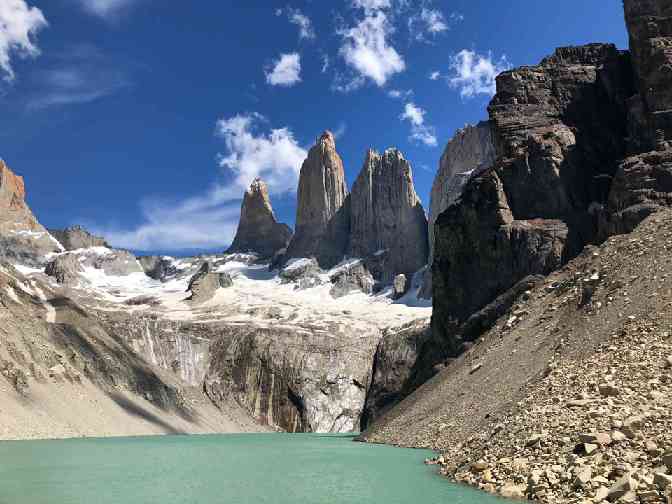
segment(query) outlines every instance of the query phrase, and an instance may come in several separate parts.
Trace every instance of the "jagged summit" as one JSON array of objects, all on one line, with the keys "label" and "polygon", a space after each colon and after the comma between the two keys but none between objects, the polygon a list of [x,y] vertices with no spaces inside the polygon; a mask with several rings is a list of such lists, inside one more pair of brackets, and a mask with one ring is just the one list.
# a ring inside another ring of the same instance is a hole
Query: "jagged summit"
[{"label": "jagged summit", "polygon": [[237,232],[233,242],[227,253],[253,252],[263,257],[271,257],[278,251],[286,247],[292,235],[291,229],[285,224],[277,222],[270,200],[267,185],[259,178],[255,178],[245,193],[241,209],[241,215]]},{"label": "jagged summit", "polygon": [[325,131],[317,140],[315,145],[310,149],[308,156],[301,167],[297,197],[296,229],[287,251],[286,258],[315,257],[319,256],[321,243],[327,233],[331,222],[344,205],[348,192],[342,160],[337,151],[334,137],[331,132]]},{"label": "jagged summit", "polygon": [[90,233],[83,227],[79,225],[74,225],[64,229],[49,229],[49,231],[59,242],[68,251],[93,247],[103,247],[110,248],[110,246],[103,237],[96,236]]}]

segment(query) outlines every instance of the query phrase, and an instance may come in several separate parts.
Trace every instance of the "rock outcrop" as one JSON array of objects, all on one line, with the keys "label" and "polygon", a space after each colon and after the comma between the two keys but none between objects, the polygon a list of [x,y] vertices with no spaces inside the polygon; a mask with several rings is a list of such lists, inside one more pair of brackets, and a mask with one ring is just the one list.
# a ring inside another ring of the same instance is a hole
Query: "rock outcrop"
[{"label": "rock outcrop", "polygon": [[292,231],[286,224],[278,223],[272,208],[267,187],[261,179],[256,178],[245,193],[241,208],[241,213],[237,231],[234,241],[226,253],[253,253],[263,258],[271,258],[280,250],[286,248],[292,236]]},{"label": "rock outcrop", "polygon": [[71,251],[79,249],[95,247],[100,247],[111,248],[104,238],[93,235],[81,226],[75,225],[62,230],[52,229],[49,230],[50,233],[66,250]]},{"label": "rock outcrop", "polygon": [[75,284],[81,280],[81,276],[80,275],[84,270],[78,257],[73,254],[61,254],[56,257],[45,266],[45,274],[54,278],[60,284]]},{"label": "rock outcrop", "polygon": [[220,273],[213,271],[209,262],[204,262],[196,274],[193,275],[189,282],[187,290],[191,295],[188,299],[195,303],[203,303],[213,298],[219,288],[227,288],[233,286],[233,280],[229,274],[225,272]]},{"label": "rock outcrop", "polygon": [[172,258],[164,256],[144,256],[138,257],[138,261],[147,276],[153,279],[158,280],[163,282],[176,276],[179,271],[175,266]]},{"label": "rock outcrop", "polygon": [[373,292],[375,281],[373,277],[366,267],[362,260],[356,260],[339,267],[331,273],[330,280],[333,285],[329,293],[335,298],[343,297],[353,292],[362,292],[368,294]]},{"label": "rock outcrop", "polygon": [[19,264],[34,267],[40,267],[44,265],[46,255],[52,252],[58,252],[62,250],[61,246],[37,220],[25,201],[26,193],[23,178],[13,173],[4,161],[0,160],[0,257]]},{"label": "rock outcrop", "polygon": [[429,218],[429,267],[425,276],[421,297],[430,299],[432,294],[431,279],[431,266],[434,255],[434,225],[439,215],[458,200],[466,183],[494,163],[496,157],[494,139],[490,122],[484,121],[475,126],[470,125],[458,131],[448,143],[441,157],[438,170],[432,186]]},{"label": "rock outcrop", "polygon": [[610,181],[626,151],[627,119],[626,100],[633,94],[629,55],[608,44],[593,44],[581,47],[561,48],[539,65],[505,72],[497,78],[497,92],[489,108],[498,157],[493,166],[468,182],[460,200],[437,218],[433,275],[434,312],[433,317],[433,337],[443,341],[445,352],[439,359],[462,352],[461,343],[453,338],[459,324],[529,274],[549,274],[579,252],[583,246],[596,238],[599,218],[591,209],[607,201]]},{"label": "rock outcrop", "polygon": [[[348,193],[342,160],[336,150],[335,140],[332,132],[326,131],[317,141],[316,145],[312,147],[301,169],[297,197],[297,208],[295,233],[287,249],[285,259],[312,257],[316,257],[323,267],[328,267],[333,264],[324,265],[325,258],[334,263],[333,257],[338,257],[337,262],[346,250],[337,250],[345,245],[339,242],[338,238],[348,231],[341,228],[348,223],[342,211]],[[324,240],[329,232],[331,239]],[[329,250],[333,246],[336,250]]]},{"label": "rock outcrop", "polygon": [[384,266],[380,280],[390,284],[397,274],[403,274],[410,278],[426,264],[428,255],[427,221],[421,204],[413,185],[411,166],[398,149],[388,149],[382,155],[372,150],[368,152],[362,170],[354,183],[350,197],[351,210],[350,239],[348,254],[353,257],[365,257],[380,253],[387,252],[387,260]]}]

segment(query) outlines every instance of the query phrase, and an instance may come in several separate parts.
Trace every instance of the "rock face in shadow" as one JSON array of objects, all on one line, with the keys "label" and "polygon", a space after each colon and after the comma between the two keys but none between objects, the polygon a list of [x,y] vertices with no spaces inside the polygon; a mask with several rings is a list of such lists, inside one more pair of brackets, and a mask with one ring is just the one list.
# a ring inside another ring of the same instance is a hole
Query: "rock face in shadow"
[{"label": "rock face in shadow", "polygon": [[427,221],[421,204],[413,185],[411,166],[397,149],[388,149],[382,155],[372,150],[368,152],[362,170],[354,183],[350,197],[351,210],[350,239],[348,254],[353,257],[367,257],[387,250],[389,259],[383,268],[381,281],[391,283],[396,275],[403,274],[410,278],[427,263],[428,254]]},{"label": "rock face in shadow", "polygon": [[235,239],[226,253],[254,253],[263,258],[271,258],[277,252],[287,246],[292,236],[292,230],[285,224],[277,222],[271,205],[267,186],[261,179],[257,178],[252,183],[250,187],[245,193],[241,209],[240,219]]},{"label": "rock face in shadow", "polygon": [[[285,259],[315,257],[319,260],[322,255],[335,257],[342,256],[344,251],[330,251],[324,241],[328,231],[333,237],[325,242],[339,246],[337,236],[344,231],[339,228],[345,224],[345,219],[339,212],[342,208],[348,194],[343,163],[336,150],[335,140],[332,132],[326,131],[317,141],[316,145],[312,147],[301,169],[297,197],[297,208],[295,233],[287,249]],[[341,216],[336,222],[333,218]]]},{"label": "rock face in shadow", "polygon": [[432,186],[429,219],[429,254],[428,267],[424,276],[420,297],[428,300],[432,296],[431,273],[431,265],[433,261],[435,236],[434,225],[439,215],[458,200],[466,183],[473,177],[479,174],[494,163],[496,157],[493,133],[490,122],[484,121],[475,126],[470,125],[458,131],[448,143],[441,157],[438,170]]},{"label": "rock face in shadow", "polygon": [[62,230],[50,229],[49,231],[53,237],[57,239],[64,248],[69,251],[85,248],[96,247],[103,247],[110,248],[109,244],[102,237],[94,236],[81,226],[75,225]]},{"label": "rock face in shadow", "polygon": [[587,46],[562,48],[536,66],[524,67],[505,72],[497,78],[497,93],[488,108],[496,147],[497,159],[493,166],[468,182],[459,200],[437,218],[433,272],[434,311],[432,320],[433,352],[441,348],[436,360],[456,355],[464,351],[456,332],[468,318],[528,275],[548,274],[572,257],[597,236],[599,217],[593,210],[607,201],[611,179],[627,149],[627,99],[634,93],[629,55],[608,44],[593,44]]},{"label": "rock face in shadow", "polygon": [[44,265],[44,258],[48,253],[61,251],[62,247],[37,220],[25,201],[26,192],[23,178],[14,174],[6,164],[0,158],[0,258],[4,258],[12,262],[33,267],[40,267]]}]

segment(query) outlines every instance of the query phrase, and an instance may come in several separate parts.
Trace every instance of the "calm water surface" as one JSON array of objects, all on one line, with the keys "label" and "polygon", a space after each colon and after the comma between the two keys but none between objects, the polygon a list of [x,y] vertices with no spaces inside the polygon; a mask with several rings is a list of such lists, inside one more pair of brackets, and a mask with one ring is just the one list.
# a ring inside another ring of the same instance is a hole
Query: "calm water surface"
[{"label": "calm water surface", "polygon": [[289,504],[432,504],[436,503],[483,504],[502,501],[467,488],[453,485],[436,475],[434,468],[422,465],[429,452],[355,443],[350,436],[268,434],[251,435],[183,436],[45,441],[0,442],[0,504]]}]

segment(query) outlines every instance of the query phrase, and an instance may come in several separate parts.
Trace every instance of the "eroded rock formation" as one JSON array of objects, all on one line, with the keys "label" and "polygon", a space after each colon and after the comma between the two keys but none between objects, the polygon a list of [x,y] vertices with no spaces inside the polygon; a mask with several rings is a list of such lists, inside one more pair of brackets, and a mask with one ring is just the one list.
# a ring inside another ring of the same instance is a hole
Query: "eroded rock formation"
[{"label": "eroded rock formation", "polygon": [[50,229],[49,231],[53,237],[57,239],[64,248],[69,251],[86,248],[95,247],[102,247],[111,248],[104,238],[93,235],[81,226],[75,225],[62,230]]},{"label": "eroded rock formation", "polygon": [[277,222],[271,204],[267,186],[261,179],[256,178],[245,193],[241,208],[241,213],[237,231],[235,238],[227,253],[256,253],[262,258],[270,258],[280,250],[286,248],[292,236],[292,230],[285,224]]},{"label": "eroded rock formation", "polygon": [[229,273],[212,271],[212,268],[209,262],[204,262],[198,271],[193,275],[188,284],[187,291],[191,293],[189,300],[195,303],[203,303],[213,298],[218,289],[232,287],[233,281]]},{"label": "eroded rock formation", "polygon": [[38,267],[44,265],[44,258],[48,253],[61,251],[62,247],[37,220],[25,201],[26,193],[23,178],[13,173],[4,161],[0,160],[0,257],[21,264],[34,267]]},{"label": "eroded rock formation", "polygon": [[[346,230],[340,228],[347,222],[341,211],[348,193],[342,161],[337,151],[334,136],[327,130],[317,141],[316,145],[312,147],[301,169],[297,197],[297,208],[295,232],[286,252],[286,259],[309,257],[314,257],[320,260],[321,256],[332,257],[342,256],[344,250],[329,250],[328,246],[342,247],[336,237]],[[333,238],[325,240],[328,230]]]},{"label": "eroded rock formation", "polygon": [[350,197],[351,211],[350,241],[348,254],[353,257],[366,257],[378,253],[387,252],[388,259],[384,266],[380,280],[391,283],[396,275],[403,274],[410,278],[426,264],[428,255],[427,222],[422,206],[414,188],[411,166],[398,149],[388,149],[382,155],[372,150],[368,152],[362,170],[354,183]]}]

